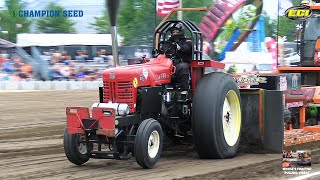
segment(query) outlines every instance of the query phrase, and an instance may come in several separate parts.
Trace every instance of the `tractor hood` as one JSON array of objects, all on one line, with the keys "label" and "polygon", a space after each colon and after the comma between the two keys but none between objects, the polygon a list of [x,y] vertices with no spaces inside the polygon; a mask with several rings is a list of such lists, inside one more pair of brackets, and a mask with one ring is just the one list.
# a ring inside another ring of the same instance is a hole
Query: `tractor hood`
[{"label": "tractor hood", "polygon": [[172,60],[168,58],[164,55],[159,55],[158,57],[150,60],[149,62],[142,64],[124,66],[108,69],[103,72],[103,82],[125,82],[132,81],[135,88],[138,86],[150,86],[155,87],[153,86],[160,85],[170,83],[172,74],[174,73]]}]

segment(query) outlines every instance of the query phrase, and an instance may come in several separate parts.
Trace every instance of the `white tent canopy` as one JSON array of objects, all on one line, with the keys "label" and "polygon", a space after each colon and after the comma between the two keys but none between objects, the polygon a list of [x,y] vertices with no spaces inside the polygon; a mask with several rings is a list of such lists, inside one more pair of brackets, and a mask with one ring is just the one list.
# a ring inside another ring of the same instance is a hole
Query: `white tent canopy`
[{"label": "white tent canopy", "polygon": [[52,46],[71,45],[92,45],[96,46],[101,45],[112,45],[112,43],[111,34],[18,34],[17,37],[17,46],[23,47],[30,46]]},{"label": "white tent canopy", "polygon": [[228,64],[272,64],[273,62],[272,53],[266,52],[238,52],[234,51],[236,52],[227,52],[226,54],[226,58],[221,62]]}]

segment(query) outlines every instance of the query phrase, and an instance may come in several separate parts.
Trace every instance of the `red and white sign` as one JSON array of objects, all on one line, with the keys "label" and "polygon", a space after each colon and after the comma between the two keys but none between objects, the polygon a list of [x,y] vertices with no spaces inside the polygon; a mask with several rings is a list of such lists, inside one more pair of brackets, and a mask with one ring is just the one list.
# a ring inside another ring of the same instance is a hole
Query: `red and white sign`
[{"label": "red and white sign", "polygon": [[158,16],[166,16],[171,10],[175,8],[179,8],[180,6],[180,1],[178,0],[157,0],[157,10]]}]

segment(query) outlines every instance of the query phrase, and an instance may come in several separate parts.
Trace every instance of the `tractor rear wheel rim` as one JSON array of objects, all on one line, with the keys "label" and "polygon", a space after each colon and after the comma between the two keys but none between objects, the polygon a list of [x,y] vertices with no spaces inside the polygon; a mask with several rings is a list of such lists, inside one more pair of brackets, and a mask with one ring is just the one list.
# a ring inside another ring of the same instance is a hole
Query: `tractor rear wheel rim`
[{"label": "tractor rear wheel rim", "polygon": [[234,90],[230,90],[227,94],[224,101],[223,107],[223,111],[222,120],[224,137],[226,142],[229,146],[234,146],[237,142],[239,138],[240,133],[241,121],[241,117],[240,102],[236,92]]},{"label": "tractor rear wheel rim", "polygon": [[150,158],[154,158],[158,154],[160,143],[160,136],[158,132],[159,131],[154,130],[150,135],[148,141],[148,153]]},{"label": "tractor rear wheel rim", "polygon": [[85,144],[84,141],[85,141],[83,136],[81,135],[80,134],[78,141],[78,149],[79,153],[84,154],[88,153],[87,152],[86,142]]}]

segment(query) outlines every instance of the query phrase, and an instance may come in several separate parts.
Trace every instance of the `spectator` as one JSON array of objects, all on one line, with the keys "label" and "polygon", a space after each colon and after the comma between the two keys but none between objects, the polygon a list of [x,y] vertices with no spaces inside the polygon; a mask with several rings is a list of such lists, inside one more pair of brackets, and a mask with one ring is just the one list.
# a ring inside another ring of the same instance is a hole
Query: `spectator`
[{"label": "spectator", "polygon": [[142,58],[143,55],[141,49],[137,49],[137,50],[134,54],[135,57],[138,58]]},{"label": "spectator", "polygon": [[51,57],[49,52],[43,52],[43,55],[41,55],[41,59],[44,59],[42,60],[49,62],[47,63],[51,64]]},{"label": "spectator", "polygon": [[9,74],[13,74],[15,72],[12,60],[10,59],[5,59],[4,63],[3,61],[2,67],[3,71]]},{"label": "spectator", "polygon": [[149,51],[147,50],[149,49],[143,49],[143,56],[144,54],[146,58],[149,59],[151,58],[151,55]]},{"label": "spectator", "polygon": [[107,56],[109,60],[108,63],[107,68],[115,67],[114,61],[113,57],[112,52],[108,52]]},{"label": "spectator", "polygon": [[49,79],[52,81],[58,80],[62,80],[66,79],[60,74],[60,67],[57,65],[55,65],[51,67],[49,71]]},{"label": "spectator", "polygon": [[68,63],[64,63],[60,68],[60,73],[65,79],[69,79],[70,75],[70,69],[68,65],[70,65]]},{"label": "spectator", "polygon": [[102,57],[104,62],[107,62],[108,63],[110,59],[109,58],[107,54],[107,51],[103,49],[100,51],[100,57]]},{"label": "spectator", "polygon": [[71,59],[71,55],[70,57],[66,51],[63,51],[60,59],[60,63],[65,63],[70,61]]},{"label": "spectator", "polygon": [[102,63],[104,61],[102,57],[100,57],[100,52],[97,52],[95,57],[93,58],[94,62],[98,63]]},{"label": "spectator", "polygon": [[85,62],[89,60],[89,56],[87,52],[88,51],[83,51],[82,53],[82,57],[83,57]]},{"label": "spectator", "polygon": [[77,62],[85,62],[85,59],[82,55],[82,51],[77,50],[75,59],[76,59]]},{"label": "spectator", "polygon": [[84,73],[84,69],[83,66],[80,66],[79,70],[78,71],[75,76],[77,78],[75,79],[81,81],[85,80],[85,76],[86,77]]}]

